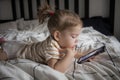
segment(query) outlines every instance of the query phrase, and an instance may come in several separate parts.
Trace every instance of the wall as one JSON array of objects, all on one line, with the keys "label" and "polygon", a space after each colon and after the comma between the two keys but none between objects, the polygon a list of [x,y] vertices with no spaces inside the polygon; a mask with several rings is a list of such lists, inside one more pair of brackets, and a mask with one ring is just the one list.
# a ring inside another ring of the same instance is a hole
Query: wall
[{"label": "wall", "polygon": [[[95,16],[99,16],[108,17],[109,15],[109,0],[88,0],[90,1],[89,12],[90,12],[89,15],[90,17]],[[12,19],[12,14],[11,10],[12,10],[11,6],[11,2],[10,1],[12,0],[0,0],[0,19],[4,20],[5,19]],[[84,1],[86,0],[79,0],[79,14],[82,18],[85,16],[84,13],[85,15],[84,10]],[[33,6],[33,17],[35,18],[38,16],[36,15],[37,13],[36,0],[32,0]],[[25,11],[24,9],[25,15],[26,20],[28,17],[29,19],[28,8],[27,0],[22,0],[26,3],[24,4],[25,8]],[[69,9],[73,11],[74,11],[74,0],[69,0]],[[20,12],[19,14],[20,10],[18,0],[15,0],[17,4],[16,9],[17,7],[16,11],[17,9],[17,17],[20,18]],[[59,0],[60,9],[64,9],[64,0]],[[55,7],[54,2],[54,0],[48,0],[50,1],[50,5],[53,7]],[[41,5],[44,1],[44,0],[39,0],[41,1]]]},{"label": "wall", "polygon": [[115,8],[115,16],[114,29],[114,34],[120,42],[120,0],[116,0],[115,5],[116,3]]},{"label": "wall", "polygon": [[11,5],[10,3],[12,2],[9,0],[0,0],[0,19],[11,19],[12,17],[12,15],[11,8],[12,10]]},{"label": "wall", "polygon": [[111,0],[90,0],[89,3],[90,1],[89,6],[90,4],[89,11],[89,15],[90,17],[94,16],[98,16],[109,17],[109,7],[110,3],[109,5],[110,1]]}]

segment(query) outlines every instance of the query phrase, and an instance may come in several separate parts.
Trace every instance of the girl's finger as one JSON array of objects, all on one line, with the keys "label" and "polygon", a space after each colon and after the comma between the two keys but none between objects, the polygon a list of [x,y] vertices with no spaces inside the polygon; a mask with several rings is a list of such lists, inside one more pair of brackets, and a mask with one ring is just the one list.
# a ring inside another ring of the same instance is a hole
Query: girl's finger
[{"label": "girl's finger", "polygon": [[61,53],[65,53],[66,51],[66,49],[59,49],[60,54]]}]

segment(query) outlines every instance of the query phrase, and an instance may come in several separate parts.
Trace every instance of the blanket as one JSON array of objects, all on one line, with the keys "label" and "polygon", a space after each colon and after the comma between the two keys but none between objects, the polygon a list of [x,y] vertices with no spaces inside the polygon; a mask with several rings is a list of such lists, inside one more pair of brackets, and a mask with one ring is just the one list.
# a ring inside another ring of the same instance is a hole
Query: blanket
[{"label": "blanket", "polygon": [[70,78],[68,79],[75,80],[120,80],[120,62],[119,64],[120,58],[120,44],[114,36],[106,36],[93,29],[87,28],[83,30],[82,31],[79,41],[80,40],[79,44],[81,44],[83,45],[80,45],[82,50],[92,49],[96,49],[97,48],[102,44],[104,43],[106,48],[105,52],[101,54],[96,56],[91,62],[85,62],[81,64],[79,64],[77,63],[77,59],[73,61],[73,62],[69,69],[68,68],[68,72],[66,72],[66,76]]},{"label": "blanket", "polygon": [[49,67],[45,65],[34,62],[29,60],[23,59],[18,59],[16,60],[12,60],[5,62],[6,61],[1,61],[0,64],[0,80],[68,80],[66,76],[64,74],[52,69],[52,68]]},{"label": "blanket", "polygon": [[[89,62],[85,62],[81,64],[78,64],[76,59],[75,58],[65,73],[62,73],[55,70],[46,65],[38,63],[25,59],[17,59],[6,61],[0,61],[0,80],[120,80],[120,57],[119,59],[120,53],[120,44],[118,40],[113,36],[106,36],[103,34],[102,34],[95,30],[91,27],[87,28],[83,28],[83,29],[80,36],[79,37],[79,42],[78,46],[81,48],[81,52],[82,52],[89,49],[95,50],[94,49],[98,48],[101,43],[104,43],[106,47],[106,51],[105,52],[101,54],[96,56],[93,60]],[[45,36],[44,37],[45,39]]]}]

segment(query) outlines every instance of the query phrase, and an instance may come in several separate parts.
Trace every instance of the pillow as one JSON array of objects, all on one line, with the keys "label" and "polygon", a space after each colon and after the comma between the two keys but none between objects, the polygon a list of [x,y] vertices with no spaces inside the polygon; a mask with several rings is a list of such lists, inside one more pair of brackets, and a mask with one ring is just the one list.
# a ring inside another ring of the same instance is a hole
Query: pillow
[{"label": "pillow", "polygon": [[43,22],[45,23],[39,25],[39,23],[37,19],[35,20],[24,21],[24,19],[22,18],[20,19],[19,19],[15,21],[17,25],[17,29],[15,30],[11,29],[13,30],[9,30],[4,33],[5,34],[0,34],[0,37],[3,37],[7,40],[15,40],[22,41],[27,43],[31,43],[35,42],[42,41],[48,37],[49,35],[49,31],[47,26],[47,22]]},{"label": "pillow", "polygon": [[39,20],[37,19],[32,20],[24,21],[24,25],[29,25],[34,27],[35,26],[39,25]]},{"label": "pillow", "polygon": [[1,34],[4,33],[4,32],[12,29],[17,30],[17,26],[16,21],[10,21],[12,22],[8,22],[0,24],[0,32]]},{"label": "pillow", "polygon": [[16,19],[17,26],[17,30],[23,30],[24,28],[24,19],[22,18],[17,20]]},{"label": "pillow", "polygon": [[17,22],[18,26],[17,29],[20,31],[26,30],[30,30],[34,29],[35,26],[39,25],[39,23],[38,19],[25,21],[24,19],[21,19],[17,21],[18,23]]},{"label": "pillow", "polygon": [[92,28],[94,27],[84,27],[82,30],[78,39],[78,45],[77,45],[79,49],[79,52],[83,53],[89,51],[96,49],[102,46],[103,44],[102,43],[110,42],[109,38],[103,34],[99,32],[94,29]]}]

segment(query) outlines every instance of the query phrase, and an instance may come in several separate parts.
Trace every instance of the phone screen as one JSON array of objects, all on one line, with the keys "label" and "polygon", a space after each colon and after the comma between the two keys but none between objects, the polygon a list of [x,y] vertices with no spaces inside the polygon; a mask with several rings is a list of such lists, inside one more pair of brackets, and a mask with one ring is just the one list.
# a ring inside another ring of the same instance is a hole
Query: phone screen
[{"label": "phone screen", "polygon": [[80,64],[85,61],[92,57],[104,52],[105,52],[105,46],[103,46],[99,48],[95,50],[94,50],[83,56],[78,59],[77,63]]}]

